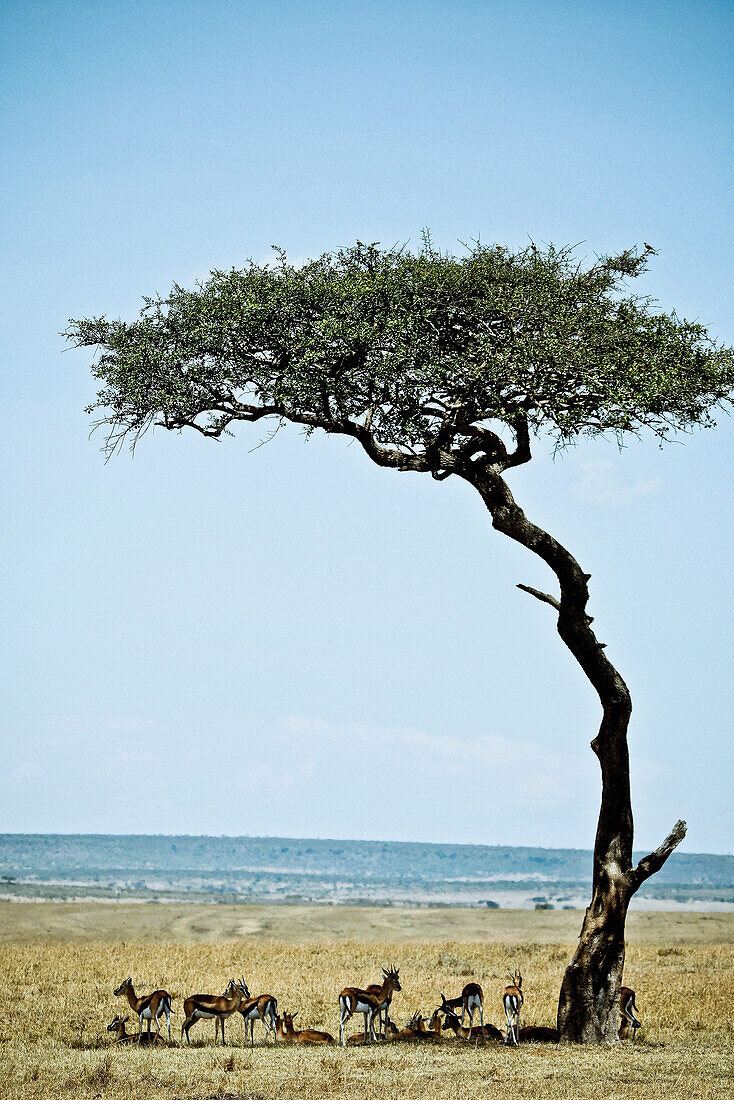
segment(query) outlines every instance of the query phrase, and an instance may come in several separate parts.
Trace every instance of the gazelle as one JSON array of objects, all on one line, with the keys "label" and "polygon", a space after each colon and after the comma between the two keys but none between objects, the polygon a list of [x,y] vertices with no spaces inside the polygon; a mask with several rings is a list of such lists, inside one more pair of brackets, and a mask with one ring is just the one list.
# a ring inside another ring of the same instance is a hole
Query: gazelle
[{"label": "gazelle", "polygon": [[331,1034],[323,1031],[311,1029],[295,1030],[292,1022],[299,1013],[289,1014],[284,1011],[282,1017],[276,1017],[276,1030],[285,1042],[333,1044],[335,1040]]},{"label": "gazelle", "polygon": [[245,1043],[247,1042],[248,1022],[249,1024],[251,1046],[254,1047],[254,1024],[255,1020],[261,1020],[266,1029],[266,1040],[268,1034],[272,1032],[274,1040],[277,1043],[277,1031],[276,1027],[277,1013],[277,999],[270,994],[263,994],[256,996],[251,995],[245,981],[242,977],[237,986],[245,998],[238,1009],[243,1018],[245,1033]]},{"label": "gazelle", "polygon": [[165,1015],[167,1024],[169,1041],[171,1040],[170,1020],[172,996],[165,990],[159,989],[146,996],[138,997],[135,992],[131,978],[129,976],[114,992],[115,996],[125,995],[132,1010],[138,1015],[139,1023],[138,1044],[141,1040],[144,1019],[148,1022],[147,1035],[151,1034],[151,1022],[155,1020],[158,1033],[160,1035],[160,1016]]},{"label": "gazelle", "polygon": [[503,1036],[499,1029],[490,1024],[471,1027],[462,1026],[458,1016],[447,1003],[435,1011],[442,1012],[444,1016],[443,1030],[453,1030],[457,1038],[466,1040],[475,1039],[495,1039],[502,1040]]},{"label": "gazelle", "polygon": [[[385,1038],[387,1033],[387,1022],[389,1018],[389,1010],[392,998],[392,990],[391,990],[386,1001],[377,1013],[378,1029],[378,1034],[381,1038]],[[366,986],[366,992],[376,995],[380,993],[382,986],[377,983],[372,983]]]},{"label": "gazelle", "polygon": [[519,969],[510,975],[511,984],[506,987],[503,996],[503,1005],[507,1022],[507,1032],[505,1038],[506,1045],[512,1041],[517,1046],[519,1039],[519,1023],[520,1011],[524,1001],[524,997],[521,989],[522,983],[522,976]]},{"label": "gazelle", "polygon": [[626,1039],[630,1037],[630,1030],[632,1040],[634,1041],[637,1029],[642,1026],[635,1014],[636,1007],[634,991],[628,987],[622,987],[620,990],[620,1023],[618,1035],[619,1039]]},{"label": "gazelle", "polygon": [[189,1030],[200,1019],[215,1019],[215,1046],[220,1026],[222,1037],[222,1045],[225,1045],[224,1023],[226,1019],[238,1010],[245,998],[240,988],[231,980],[223,996],[200,994],[189,997],[184,1001],[185,1019],[181,1029],[181,1037],[182,1041],[185,1032],[187,1043],[190,1043]]},{"label": "gazelle", "polygon": [[519,1029],[519,1042],[534,1042],[536,1043],[549,1042],[559,1043],[559,1033],[557,1028],[537,1025],[524,1027]]},{"label": "gazelle", "polygon": [[448,999],[441,993],[442,1002],[441,1009],[444,1013],[447,1009],[454,1012],[460,1005],[462,1009],[461,1018],[461,1026],[464,1026],[465,1013],[469,1012],[469,1028],[473,1025],[473,1014],[478,1008],[480,1019],[480,1025],[483,1026],[483,995],[481,987],[478,983],[471,982],[465,985],[459,997]]},{"label": "gazelle", "polygon": [[383,982],[374,993],[354,987],[346,987],[339,995],[340,1022],[339,1027],[339,1040],[341,1045],[346,1045],[344,1026],[354,1013],[364,1014],[364,1044],[375,1039],[373,1025],[374,1017],[391,998],[393,992],[401,991],[398,968],[392,967],[388,970],[383,968]]},{"label": "gazelle", "polygon": [[[428,1034],[421,1027],[423,1020],[422,1016],[419,1011],[416,1011],[405,1026],[401,1028],[397,1028],[393,1022],[389,1021],[386,1037],[388,1041],[397,1042],[420,1040],[421,1036]],[[349,1043],[363,1041],[362,1035],[354,1035],[349,1038]]]},{"label": "gazelle", "polygon": [[[138,1040],[138,1035],[134,1033],[127,1033],[125,1025],[130,1018],[129,1016],[122,1017],[118,1014],[114,1019],[107,1027],[107,1031],[116,1033],[117,1037],[115,1041],[116,1044],[129,1044]],[[141,1038],[142,1045],[168,1045],[163,1036],[158,1033],[152,1033],[144,1032]]]},{"label": "gazelle", "polygon": [[436,1008],[431,1016],[427,1026],[429,1031],[435,1034],[437,1034],[440,1038],[442,1029],[440,1015],[440,1009]]}]

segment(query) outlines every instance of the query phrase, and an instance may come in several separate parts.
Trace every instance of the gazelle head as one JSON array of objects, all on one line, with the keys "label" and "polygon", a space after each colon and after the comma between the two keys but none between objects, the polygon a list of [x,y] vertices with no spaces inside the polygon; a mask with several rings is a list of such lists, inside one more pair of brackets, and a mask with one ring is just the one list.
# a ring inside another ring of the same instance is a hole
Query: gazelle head
[{"label": "gazelle head", "polygon": [[515,986],[520,990],[522,986],[522,975],[519,968],[512,972],[508,971],[508,975],[510,979],[510,983]]},{"label": "gazelle head", "polygon": [[391,987],[393,991],[401,991],[401,986],[399,980],[399,972],[398,968],[392,966],[388,969],[383,968],[382,971],[383,977],[386,983]]},{"label": "gazelle head", "polygon": [[460,1027],[460,1021],[458,1016],[452,1008],[444,1004],[440,1008],[435,1011],[444,1013],[444,1018],[442,1030],[457,1029]]},{"label": "gazelle head", "polygon": [[241,976],[239,982],[235,983],[238,989],[242,992],[245,997],[249,998],[251,995],[246,983],[244,977]]},{"label": "gazelle head", "polygon": [[429,1030],[436,1032],[440,1032],[442,1028],[440,1018],[440,1009],[436,1007],[430,1018],[428,1024]]},{"label": "gazelle head", "polygon": [[114,1019],[107,1027],[107,1032],[120,1032],[124,1030],[125,1023],[129,1020],[129,1016],[123,1017],[117,1014]]},{"label": "gazelle head", "polygon": [[128,977],[119,987],[114,990],[114,995],[118,996],[122,995],[126,993],[128,989],[132,987],[132,982],[131,977]]}]

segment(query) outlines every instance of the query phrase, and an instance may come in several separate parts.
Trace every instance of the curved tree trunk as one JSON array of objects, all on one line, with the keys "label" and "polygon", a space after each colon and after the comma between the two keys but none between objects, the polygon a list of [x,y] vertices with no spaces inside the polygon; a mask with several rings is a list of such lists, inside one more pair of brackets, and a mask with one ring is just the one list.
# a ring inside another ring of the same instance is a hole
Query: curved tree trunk
[{"label": "curved tree trunk", "polygon": [[627,685],[604,653],[605,647],[591,629],[592,618],[586,614],[589,575],[584,573],[572,555],[549,534],[530,522],[515,502],[498,466],[462,472],[465,479],[477,488],[491,513],[494,527],[541,557],[555,573],[560,587],[560,599],[524,585],[518,586],[558,611],[557,631],[599,695],[603,714],[599,731],[591,745],[601,764],[602,796],[593,857],[593,893],[573,958],[566,971],[560,993],[557,1022],[562,1041],[592,1044],[612,1041],[618,1033],[619,999],[625,956],[625,922],[630,900],[643,881],[659,869],[686,833],[685,823],[679,821],[661,847],[632,868],[633,833],[627,732],[632,706]]}]

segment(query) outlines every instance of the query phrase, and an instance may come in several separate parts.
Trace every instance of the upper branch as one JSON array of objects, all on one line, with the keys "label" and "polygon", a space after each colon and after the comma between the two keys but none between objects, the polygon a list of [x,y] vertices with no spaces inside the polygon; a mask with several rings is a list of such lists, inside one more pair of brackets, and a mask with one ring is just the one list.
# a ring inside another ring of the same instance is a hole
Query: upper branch
[{"label": "upper branch", "polygon": [[629,874],[630,884],[634,892],[650,877],[660,869],[675,849],[686,836],[687,828],[686,822],[679,820],[663,842],[655,851],[643,858]]},{"label": "upper branch", "polygon": [[551,595],[521,583],[517,583],[516,587],[532,595],[539,600],[548,604],[556,610],[560,610],[560,601]]}]

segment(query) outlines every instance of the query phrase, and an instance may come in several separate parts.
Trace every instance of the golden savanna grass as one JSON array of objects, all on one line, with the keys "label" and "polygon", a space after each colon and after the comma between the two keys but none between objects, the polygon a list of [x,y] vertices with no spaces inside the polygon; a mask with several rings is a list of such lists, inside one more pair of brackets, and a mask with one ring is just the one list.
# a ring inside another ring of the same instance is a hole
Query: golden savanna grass
[{"label": "golden savanna grass", "polygon": [[[388,962],[399,966],[403,992],[395,996],[391,1016],[402,1022],[417,1008],[429,1014],[442,992],[453,996],[470,977],[483,984],[486,1020],[501,1024],[500,997],[510,965],[522,965],[527,999],[522,1023],[554,1023],[558,987],[582,917],[577,913],[524,913],[432,910],[277,909],[242,907],[129,906],[117,911],[118,938],[107,921],[115,906],[11,905],[0,908],[2,977],[0,1013],[0,1095],[4,1098],[190,1098],[216,1095],[313,1100],[328,1097],[492,1098],[497,1097],[623,1098],[731,1097],[734,1080],[734,916],[718,914],[636,914],[632,918],[625,980],[635,988],[644,1028],[641,1040],[604,1049],[471,1046],[452,1039],[437,1047],[396,1045],[341,1049],[263,1046],[263,1028],[256,1024],[256,1049],[245,1049],[240,1017],[227,1022],[227,1048],[213,1047],[213,1023],[200,1021],[192,1030],[192,1048],[151,1050],[112,1046],[105,1026],[124,1005],[111,992],[129,973],[142,992],[161,985],[175,994],[173,1027],[179,1037],[184,996],[194,992],[221,992],[230,976],[244,975],[252,991],[274,993],[281,1009],[299,1013],[297,1024],[338,1032],[337,995],[343,985],[373,981]],[[153,942],[158,922],[165,932],[174,921],[179,939]],[[96,914],[102,930],[98,942],[87,940]],[[196,942],[204,925],[212,940]],[[356,939],[360,926],[370,934]],[[30,935],[35,918],[38,937]]]}]

